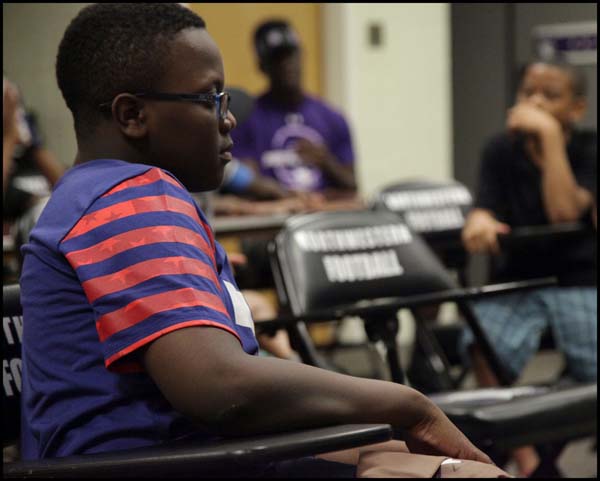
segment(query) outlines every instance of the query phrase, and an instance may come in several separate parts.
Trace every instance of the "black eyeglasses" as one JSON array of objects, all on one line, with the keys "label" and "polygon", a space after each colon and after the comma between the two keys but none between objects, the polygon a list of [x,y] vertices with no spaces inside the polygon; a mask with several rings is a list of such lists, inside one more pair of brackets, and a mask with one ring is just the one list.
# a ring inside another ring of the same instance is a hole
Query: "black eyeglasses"
[{"label": "black eyeglasses", "polygon": [[[154,92],[144,92],[132,94],[137,97],[155,100],[176,101],[182,101],[205,104],[211,106],[211,107],[216,106],[217,118],[220,120],[225,120],[228,114],[231,97],[229,93],[225,92],[201,94],[183,94]],[[112,101],[108,102],[104,102],[98,106],[102,109],[105,109],[111,105]]]}]

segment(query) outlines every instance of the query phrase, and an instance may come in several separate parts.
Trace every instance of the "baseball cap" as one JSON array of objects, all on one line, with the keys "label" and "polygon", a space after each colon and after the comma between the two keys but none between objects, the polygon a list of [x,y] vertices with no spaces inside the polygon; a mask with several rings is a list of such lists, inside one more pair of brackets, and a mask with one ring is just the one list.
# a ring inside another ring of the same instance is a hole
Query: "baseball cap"
[{"label": "baseball cap", "polygon": [[275,55],[285,51],[292,51],[300,48],[300,44],[298,36],[287,22],[282,20],[270,20],[259,25],[255,31],[254,38],[255,46],[258,57],[262,61],[272,59]]}]

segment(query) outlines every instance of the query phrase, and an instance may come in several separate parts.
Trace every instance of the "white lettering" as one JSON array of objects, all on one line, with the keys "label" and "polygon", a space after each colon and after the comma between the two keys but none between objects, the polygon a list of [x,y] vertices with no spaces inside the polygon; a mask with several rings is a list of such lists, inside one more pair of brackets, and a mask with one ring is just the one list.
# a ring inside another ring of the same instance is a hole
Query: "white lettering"
[{"label": "white lettering", "polygon": [[12,317],[3,317],[3,326],[4,334],[6,341],[9,345],[15,344],[15,339],[13,335],[13,329],[11,329],[11,325],[12,325],[17,336],[19,344],[22,342],[22,333],[23,331],[22,316],[16,316]]},{"label": "white lettering", "polygon": [[332,230],[316,231],[318,230],[299,232],[294,235],[294,239],[301,250],[311,252],[333,252],[372,249],[410,243],[412,240],[412,236],[408,228],[403,224],[393,224],[382,226]]},{"label": "white lettering", "polygon": [[322,260],[328,282],[349,282],[369,280],[391,277],[402,275],[404,271],[398,260],[396,252],[391,250],[377,252],[336,255],[327,255],[323,256]]},{"label": "white lettering", "polygon": [[14,339],[10,328],[11,318],[9,317],[4,317],[3,320],[3,326],[4,334],[6,341],[9,345],[13,345],[14,343]]},{"label": "white lettering", "polygon": [[20,393],[22,386],[21,375],[21,368],[22,364],[20,358],[13,358],[10,362],[10,368],[14,383],[17,388]]},{"label": "white lettering", "polygon": [[440,209],[407,211],[404,217],[407,223],[414,231],[421,232],[439,231],[440,230],[460,228],[464,225],[464,217],[459,207],[451,207]]},{"label": "white lettering", "polygon": [[413,208],[441,207],[451,205],[470,205],[472,201],[471,195],[467,189],[461,186],[453,186],[451,187],[414,191],[390,192],[383,195],[384,204],[392,211],[404,211]]},{"label": "white lettering", "polygon": [[12,377],[9,371],[9,365],[8,361],[4,359],[3,362],[3,384],[5,395],[8,397],[13,395],[14,394],[11,386]]}]

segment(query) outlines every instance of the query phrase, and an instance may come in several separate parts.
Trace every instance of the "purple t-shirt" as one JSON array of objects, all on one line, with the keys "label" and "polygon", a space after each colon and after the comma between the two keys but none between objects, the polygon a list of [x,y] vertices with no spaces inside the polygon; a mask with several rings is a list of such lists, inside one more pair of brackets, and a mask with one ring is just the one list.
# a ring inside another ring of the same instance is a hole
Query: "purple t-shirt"
[{"label": "purple t-shirt", "polygon": [[237,288],[224,250],[214,239],[205,217],[185,188],[166,171],[144,164],[131,164],[118,160],[100,159],[77,166],[66,173],[56,187],[27,243],[23,248],[24,264],[20,284],[23,309],[22,394],[22,457],[30,459],[117,450],[155,444],[188,435],[208,436],[171,406],[145,371],[135,354],[141,347],[174,330],[198,326],[217,327],[236,337],[247,353],[256,355],[258,348],[249,309]]},{"label": "purple t-shirt", "polygon": [[320,191],[326,188],[335,186],[319,168],[304,164],[293,148],[295,141],[302,138],[316,144],[325,144],[342,165],[351,165],[354,161],[354,156],[349,128],[343,116],[329,107],[322,101],[310,96],[305,96],[301,104],[294,110],[285,109],[274,102],[269,92],[257,98],[252,112],[247,120],[231,132],[234,141],[233,154],[240,159],[253,159],[259,163],[261,174],[273,178],[288,189],[304,191]]}]

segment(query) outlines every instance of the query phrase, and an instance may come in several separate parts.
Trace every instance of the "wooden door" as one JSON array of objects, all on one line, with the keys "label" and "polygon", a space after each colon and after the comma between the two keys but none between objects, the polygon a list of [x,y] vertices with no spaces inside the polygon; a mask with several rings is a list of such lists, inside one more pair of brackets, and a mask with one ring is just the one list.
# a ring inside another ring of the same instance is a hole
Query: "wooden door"
[{"label": "wooden door", "polygon": [[189,3],[189,7],[203,18],[207,25],[207,29],[220,48],[223,57],[227,85],[244,87],[253,95],[263,92],[268,86],[267,80],[258,67],[253,44],[253,32],[260,23],[270,19],[282,19],[288,21],[298,33],[303,47],[303,84],[306,91],[315,95],[322,96],[321,64],[320,9],[320,4],[310,3]]}]

